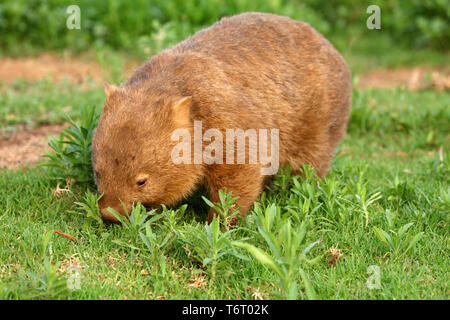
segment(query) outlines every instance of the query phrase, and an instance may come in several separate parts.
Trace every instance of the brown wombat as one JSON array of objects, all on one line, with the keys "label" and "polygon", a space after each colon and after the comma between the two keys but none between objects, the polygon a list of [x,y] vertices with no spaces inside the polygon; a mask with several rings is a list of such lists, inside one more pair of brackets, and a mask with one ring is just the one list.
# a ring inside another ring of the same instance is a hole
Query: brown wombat
[{"label": "brown wombat", "polygon": [[[98,202],[104,219],[116,221],[106,208],[110,207],[125,215],[121,200],[129,212],[133,203],[141,202],[147,207],[176,203],[202,184],[208,189],[212,202],[218,202],[218,190],[225,188],[239,198],[240,214],[244,216],[262,191],[269,175],[275,173],[279,166],[289,163],[291,168],[300,169],[305,162],[315,168],[319,177],[323,177],[328,169],[337,143],[344,136],[351,105],[351,75],[342,57],[326,39],[306,23],[271,14],[245,13],[223,19],[173,47],[156,55],[136,70],[127,81],[118,87],[105,84],[106,102],[93,138],[92,155],[96,183],[103,196]],[[262,138],[267,137],[266,153],[252,153]],[[235,134],[236,141],[224,141],[232,131],[245,135]],[[225,152],[214,147],[219,146],[229,146]],[[269,163],[272,170],[262,171]],[[245,147],[238,146],[240,138]]]}]

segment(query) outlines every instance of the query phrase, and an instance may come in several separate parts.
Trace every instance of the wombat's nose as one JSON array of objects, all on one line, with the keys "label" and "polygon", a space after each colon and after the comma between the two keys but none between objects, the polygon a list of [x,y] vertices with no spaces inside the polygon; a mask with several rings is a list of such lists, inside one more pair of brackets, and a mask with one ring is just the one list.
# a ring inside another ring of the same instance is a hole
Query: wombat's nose
[{"label": "wombat's nose", "polygon": [[114,197],[108,195],[104,195],[98,202],[98,206],[100,209],[101,214],[104,220],[116,223],[120,222],[119,221],[108,209],[109,208],[113,208],[116,213],[121,215],[126,216],[126,212],[125,214],[122,204],[119,200]]},{"label": "wombat's nose", "polygon": [[108,208],[104,208],[100,210],[100,211],[102,215],[103,219],[111,222],[118,223],[119,221],[114,215],[109,212]]}]

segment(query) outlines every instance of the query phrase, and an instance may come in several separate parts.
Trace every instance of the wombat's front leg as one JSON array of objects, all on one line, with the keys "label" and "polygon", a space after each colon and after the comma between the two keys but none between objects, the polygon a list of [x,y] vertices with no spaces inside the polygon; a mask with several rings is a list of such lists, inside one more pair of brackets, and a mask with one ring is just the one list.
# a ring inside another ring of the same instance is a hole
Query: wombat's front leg
[{"label": "wombat's front leg", "polygon": [[[264,178],[261,174],[259,165],[234,165],[223,165],[209,166],[206,178],[207,186],[210,195],[210,199],[213,203],[220,202],[218,192],[226,188],[228,194],[231,190],[232,197],[240,197],[235,203],[236,206],[240,206],[239,216],[244,218],[263,190],[264,184]],[[208,221],[212,221],[213,216],[217,214],[215,210],[211,208],[209,212]]]}]

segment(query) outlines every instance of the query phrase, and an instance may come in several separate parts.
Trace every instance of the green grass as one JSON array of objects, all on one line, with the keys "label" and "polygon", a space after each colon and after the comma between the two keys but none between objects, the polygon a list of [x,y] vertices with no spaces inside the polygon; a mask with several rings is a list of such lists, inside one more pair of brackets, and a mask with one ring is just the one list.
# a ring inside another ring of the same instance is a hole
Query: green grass
[{"label": "green grass", "polygon": [[349,29],[346,37],[342,37],[342,34],[332,36],[329,40],[341,53],[344,57],[354,75],[358,75],[364,73],[380,68],[393,69],[401,67],[413,67],[419,65],[433,67],[440,67],[448,65],[449,52],[442,52],[426,48],[422,48],[413,50],[409,50],[392,40],[389,36],[389,30],[369,30],[362,28]]},{"label": "green grass", "polygon": [[101,105],[104,101],[104,91],[92,82],[88,82],[87,89],[82,89],[78,86],[72,84],[68,81],[63,81],[55,85],[53,82],[47,79],[36,81],[31,81],[24,79],[19,79],[12,84],[4,83],[0,83],[0,130],[19,124],[25,124],[30,127],[44,124],[63,123],[68,113],[75,118],[79,118],[82,106],[86,105]]},{"label": "green grass", "polygon": [[[0,169],[0,299],[253,299],[257,296],[269,299],[449,299],[450,243],[449,236],[450,190],[449,184],[450,124],[449,92],[393,90],[355,90],[348,134],[339,146],[330,172],[323,181],[317,181],[307,168],[304,178],[292,177],[288,170],[282,170],[274,179],[273,187],[263,193],[246,219],[230,230],[223,221],[233,215],[231,195],[221,194],[222,203],[213,204],[202,199],[205,194],[200,190],[177,206],[149,212],[138,206],[132,211],[132,218],[121,226],[104,223],[100,218],[89,168],[89,141],[92,130],[73,129],[72,134],[83,133],[83,145],[54,145],[64,157],[52,159],[61,165],[60,170],[36,166],[12,170]],[[291,0],[271,1],[234,0],[182,1],[80,1],[82,30],[69,30],[65,27],[67,0],[36,1],[14,0],[0,4],[0,55],[24,56],[54,50],[63,55],[76,52],[98,60],[106,80],[117,84],[124,80],[123,66],[131,59],[142,61],[224,16],[246,11],[272,12],[308,22],[327,37],[345,57],[357,82],[358,76],[373,69],[423,65],[441,67],[448,64],[448,43],[445,22],[448,17],[444,2],[396,1],[388,4],[381,2],[382,30],[368,30],[365,25],[367,3],[359,1],[329,3]],[[100,107],[105,100],[102,85],[89,78],[77,85],[65,80],[55,84],[49,78],[36,81],[19,79],[13,83],[0,82],[0,134],[7,134],[28,127],[65,122],[67,115],[83,124],[92,120],[83,110],[85,106]],[[71,185],[71,191],[58,198],[54,193],[58,181],[65,180],[68,171],[82,183]],[[369,289],[366,282],[373,278],[373,266],[380,271],[380,289]],[[216,208],[222,219],[206,225],[206,212],[209,206]],[[80,271],[80,290],[69,290],[66,282]],[[74,236],[77,243],[57,233],[55,229]]]},{"label": "green grass", "polygon": [[[395,88],[394,90],[355,90],[353,107],[347,136],[340,145],[331,170],[323,181],[316,181],[308,170],[305,179],[294,178],[286,171],[280,172],[274,180],[274,188],[266,190],[247,218],[231,231],[217,225],[205,226],[205,214],[189,206],[161,209],[158,215],[135,210],[135,219],[127,226],[102,224],[96,218],[95,197],[85,199],[86,187],[74,185],[71,192],[59,198],[53,195],[56,185],[44,168],[36,167],[0,171],[0,297],[11,299],[34,298],[85,299],[222,299],[253,299],[252,295],[256,289],[266,298],[373,299],[449,299],[450,246],[449,233],[450,192],[449,182],[450,112],[448,106],[450,93],[429,91],[411,92]],[[16,116],[2,123],[3,127],[24,122],[63,121],[63,107],[72,106],[71,116],[78,120],[81,116],[81,106],[87,104],[100,105],[103,99],[102,90],[97,88],[82,91],[65,83],[53,87],[44,81],[36,84],[22,83],[2,86],[2,105],[8,105],[7,114]],[[69,291],[65,284],[71,273],[66,270],[71,263],[81,268],[80,290]],[[380,267],[380,289],[367,289],[368,269],[371,265]],[[385,243],[377,230],[382,230],[403,246]],[[334,262],[329,248],[341,249],[342,256]],[[78,238],[78,243],[53,232],[59,230]],[[238,242],[253,246],[260,251],[246,251]],[[290,243],[287,239],[298,239],[304,231],[301,244]],[[271,222],[264,223],[264,215],[272,215]],[[286,268],[282,278],[277,272],[277,268]],[[411,224],[404,234],[398,231],[407,224]],[[152,217],[147,224],[142,218],[143,214]],[[83,210],[76,202],[88,204]],[[278,245],[280,252],[278,257],[275,249]],[[275,266],[268,263],[273,258]]]}]

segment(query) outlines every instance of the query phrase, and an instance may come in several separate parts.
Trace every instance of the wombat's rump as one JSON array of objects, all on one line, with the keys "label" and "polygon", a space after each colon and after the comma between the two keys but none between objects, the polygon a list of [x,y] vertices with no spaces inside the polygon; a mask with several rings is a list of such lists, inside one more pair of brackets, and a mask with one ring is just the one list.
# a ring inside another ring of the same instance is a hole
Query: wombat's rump
[{"label": "wombat's rump", "polygon": [[[203,184],[208,188],[212,202],[218,201],[218,190],[225,188],[235,196],[239,196],[240,214],[245,215],[262,191],[266,179],[261,173],[261,163],[227,164],[223,151],[223,164],[188,163],[174,164],[171,153],[180,141],[172,141],[172,133],[178,129],[184,129],[194,137],[194,121],[201,124],[203,131],[216,128],[226,136],[226,129],[279,129],[279,166],[288,163],[295,170],[307,163],[314,167],[321,178],[327,172],[337,143],[344,136],[351,103],[351,77],[348,67],[341,56],[326,39],[307,24],[271,14],[246,13],[221,20],[212,26],[201,31],[175,46],[156,55],[136,70],[130,78],[119,87],[105,85],[107,100],[93,139],[93,161],[98,191],[104,194],[99,203],[104,219],[115,220],[106,208],[110,207],[124,214],[119,198],[129,210],[133,203],[141,202],[148,207],[175,203]],[[192,159],[195,152],[192,138]]]}]

